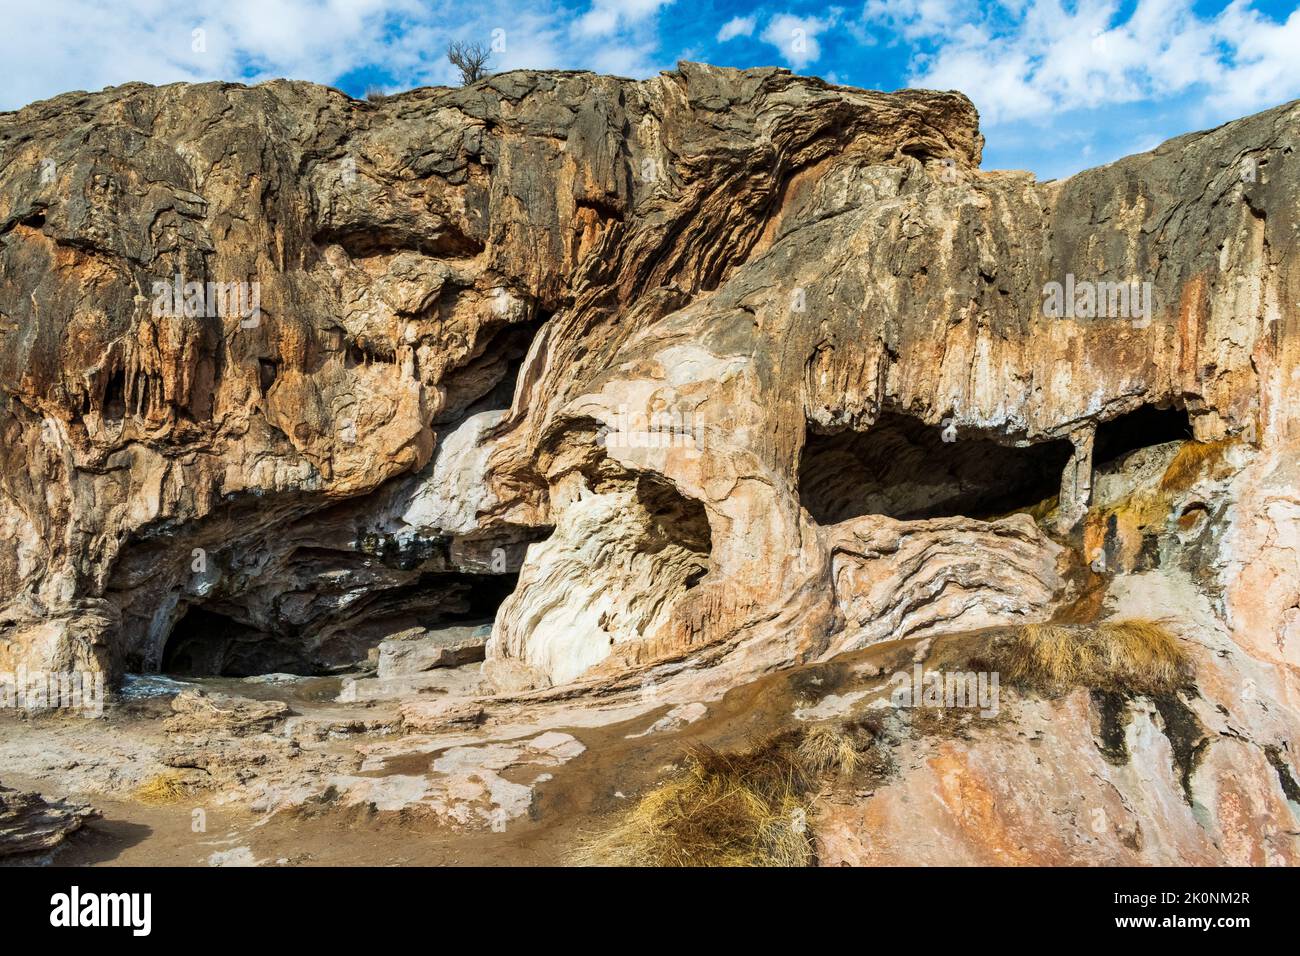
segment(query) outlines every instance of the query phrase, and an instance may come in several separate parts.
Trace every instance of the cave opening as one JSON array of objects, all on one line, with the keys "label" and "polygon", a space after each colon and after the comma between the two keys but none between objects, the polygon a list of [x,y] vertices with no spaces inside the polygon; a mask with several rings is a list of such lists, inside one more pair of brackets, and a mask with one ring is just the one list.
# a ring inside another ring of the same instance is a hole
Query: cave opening
[{"label": "cave opening", "polygon": [[101,405],[102,417],[107,421],[121,421],[126,417],[127,411],[126,388],[126,374],[124,369],[115,369],[111,374],[106,385]]},{"label": "cave opening", "polygon": [[1194,435],[1187,409],[1174,407],[1162,408],[1147,404],[1097,426],[1093,448],[1094,467],[1101,468],[1113,464],[1134,451],[1175,441],[1190,440]]},{"label": "cave opening", "polygon": [[160,668],[162,673],[185,677],[217,676],[244,677],[275,672],[305,674],[315,674],[319,671],[293,643],[202,606],[190,606],[175,624],[164,648]]},{"label": "cave opening", "polygon": [[689,566],[682,581],[685,591],[696,587],[709,571],[712,551],[712,536],[706,510],[701,502],[684,495],[668,480],[655,474],[647,473],[638,476],[636,488],[638,503],[645,511],[655,532],[642,546],[647,547],[677,546]]},{"label": "cave opening", "polygon": [[517,589],[519,572],[483,573],[448,571],[423,573],[414,585],[379,594],[377,601],[366,610],[367,617],[381,612],[381,629],[396,624],[434,629],[455,625],[492,624],[500,605]]},{"label": "cave opening", "polygon": [[342,614],[315,621],[312,626],[289,628],[277,634],[249,625],[210,607],[195,605],[188,607],[172,629],[163,650],[159,671],[177,677],[250,677],[279,672],[310,677],[353,670],[368,658],[369,651],[388,638],[420,628],[431,636],[446,628],[482,627],[487,634],[503,601],[518,587],[518,572],[486,573],[439,571],[423,573],[409,585],[377,589]]},{"label": "cave opening", "polygon": [[1056,439],[1020,447],[996,441],[986,435],[942,429],[905,414],[884,413],[868,431],[820,432],[810,429],[799,467],[800,501],[818,524],[827,525],[866,515],[882,515],[905,521],[957,516],[985,520],[1044,503],[1059,493],[1062,472],[1074,449],[1068,440]]},{"label": "cave opening", "polygon": [[436,426],[452,423],[479,412],[507,410],[511,406],[522,367],[534,340],[549,318],[547,313],[527,321],[501,325],[487,335],[484,346],[466,365],[448,374],[442,383],[447,392],[444,407],[432,423]]}]

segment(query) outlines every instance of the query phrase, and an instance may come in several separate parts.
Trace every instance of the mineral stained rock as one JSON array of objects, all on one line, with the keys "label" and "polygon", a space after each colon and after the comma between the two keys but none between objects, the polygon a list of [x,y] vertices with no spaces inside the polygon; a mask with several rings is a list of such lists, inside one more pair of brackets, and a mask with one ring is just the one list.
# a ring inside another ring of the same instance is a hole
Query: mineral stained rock
[{"label": "mineral stained rock", "polygon": [[[961,93],[860,91],[772,69],[739,71],[689,64],[640,83],[584,73],[509,72],[461,89],[420,89],[369,103],[311,84],[129,86],[63,96],[0,116],[0,535],[0,669],[229,674],[321,671],[358,662],[398,635],[491,625],[483,674],[496,694],[605,692],[654,682],[668,702],[702,701],[760,673],[893,640],[1040,621],[1089,608],[1164,620],[1201,666],[1197,712],[1207,732],[1188,791],[1242,862],[1295,858],[1293,838],[1260,838],[1262,823],[1293,834],[1300,653],[1300,102],[1286,105],[1057,182],[979,169],[982,142],[974,107]],[[992,779],[990,767],[954,751],[930,763],[937,781]],[[884,849],[839,840],[832,848],[848,861],[893,859]],[[1230,819],[1238,784],[1263,816]],[[1243,779],[1228,780],[1229,749],[1245,747]],[[878,828],[903,812],[881,799],[870,810]],[[960,788],[933,791],[959,818]]]}]

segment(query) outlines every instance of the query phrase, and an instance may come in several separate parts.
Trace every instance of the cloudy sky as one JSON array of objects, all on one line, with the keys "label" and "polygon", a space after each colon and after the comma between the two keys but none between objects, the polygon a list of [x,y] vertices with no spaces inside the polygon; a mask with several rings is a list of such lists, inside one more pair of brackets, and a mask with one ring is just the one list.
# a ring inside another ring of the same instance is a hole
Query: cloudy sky
[{"label": "cloudy sky", "polygon": [[1296,0],[871,0],[838,6],[804,0],[530,0],[141,0],[0,0],[0,111],[72,89],[95,89],[128,81],[310,79],[360,95],[373,86],[390,91],[454,80],[443,53],[451,38],[495,45],[494,70],[523,67],[585,69],[644,78],[685,58],[738,67],[776,65],[843,84],[889,90],[907,86],[963,90],[979,107],[987,142],[985,168],[1028,168],[1044,178],[1058,177],[1154,146],[1164,139],[1300,97],[1300,16]]}]

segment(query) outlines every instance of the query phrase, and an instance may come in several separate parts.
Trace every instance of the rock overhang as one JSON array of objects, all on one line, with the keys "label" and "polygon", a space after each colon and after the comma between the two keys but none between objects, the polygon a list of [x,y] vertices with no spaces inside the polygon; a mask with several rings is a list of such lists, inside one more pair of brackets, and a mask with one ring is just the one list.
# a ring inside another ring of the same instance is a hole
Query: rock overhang
[{"label": "rock overhang", "polygon": [[[294,550],[309,546],[351,568],[369,534],[414,534],[395,502],[432,494],[456,527],[419,527],[418,536],[458,535],[483,551],[529,546],[488,652],[504,689],[628,672],[695,650],[761,639],[763,668],[817,656],[843,644],[846,605],[861,619],[868,590],[844,596],[832,538],[800,505],[797,469],[810,430],[869,432],[882,415],[905,413],[928,428],[1023,441],[1072,440],[1072,492],[1085,508],[1095,425],[1146,403],[1186,407],[1197,438],[1279,449],[1293,438],[1295,245],[1294,104],[1054,184],[980,169],[978,114],[961,93],[855,91],[775,70],[736,71],[683,63],[678,71],[640,82],[583,74],[509,73],[465,90],[419,90],[369,105],[305,83],[138,87],[64,96],[0,117],[9,159],[0,172],[6,510],[1,517],[21,546],[0,561],[11,658],[118,668],[206,596],[194,553],[209,554],[258,621],[274,618],[277,589],[309,592],[325,582],[284,578]],[[260,316],[153,314],[152,282],[200,275],[259,284]],[[1043,291],[1052,283],[1151,283],[1150,315],[1046,316]],[[530,332],[503,418],[467,443],[461,417],[508,374],[489,360],[502,328]],[[996,603],[1023,615],[1049,612],[1057,587],[1045,550],[1029,562],[1033,584]],[[1255,156],[1253,181],[1222,157]],[[364,585],[380,592],[406,585],[368,573]],[[891,525],[866,517],[854,527],[868,537]],[[645,505],[645,481],[665,491]]]}]

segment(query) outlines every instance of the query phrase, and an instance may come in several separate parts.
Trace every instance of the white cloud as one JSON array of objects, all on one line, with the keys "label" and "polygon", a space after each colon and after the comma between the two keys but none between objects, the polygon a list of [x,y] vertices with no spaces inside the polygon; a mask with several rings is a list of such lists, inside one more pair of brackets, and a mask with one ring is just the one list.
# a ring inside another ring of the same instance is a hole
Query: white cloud
[{"label": "white cloud", "polygon": [[663,7],[671,4],[675,0],[593,0],[590,10],[579,18],[575,26],[575,32],[585,36],[607,36],[615,32],[622,26],[633,25],[644,21],[657,13]]},{"label": "white cloud", "polygon": [[1282,25],[1266,20],[1244,3],[1237,2],[1230,5],[1215,22],[1215,36],[1236,51],[1232,68],[1213,78],[1209,103],[1229,113],[1243,112],[1300,95],[1300,10],[1294,11]]},{"label": "white cloud", "polygon": [[823,19],[812,17],[801,17],[788,13],[780,13],[771,19],[761,35],[761,39],[777,48],[787,63],[795,69],[800,69],[820,59],[821,51],[817,36],[833,24],[833,19]]},{"label": "white cloud", "polygon": [[914,40],[925,37],[941,36],[978,13],[977,0],[867,0],[863,13],[864,20],[881,24],[905,39]]},{"label": "white cloud", "polygon": [[913,86],[962,89],[971,95],[989,126],[1059,111],[1160,99],[1208,87],[1206,102],[1211,109],[1229,115],[1259,109],[1300,94],[1300,11],[1281,25],[1262,16],[1245,0],[1235,0],[1217,16],[1198,16],[1191,0],[1140,0],[1125,19],[1116,0],[1080,0],[1067,6],[1059,0],[1021,0],[982,10],[969,0],[866,0],[863,22],[884,27],[903,37],[918,40],[930,51],[915,56],[910,80]]},{"label": "white cloud", "polygon": [[945,52],[914,84],[923,88],[966,91],[975,101],[986,123],[993,124],[1005,119],[1043,114],[1053,108],[1052,98],[1028,81],[1029,65],[1026,57],[1006,50],[1000,58],[990,59],[977,49],[961,48]]},{"label": "white cloud", "polygon": [[737,16],[725,23],[718,32],[716,38],[718,42],[726,42],[738,36],[750,37],[756,28],[756,17],[752,16],[745,17]]},{"label": "white cloud", "polygon": [[[10,109],[72,89],[94,90],[135,80],[154,83],[221,79],[254,82],[279,76],[334,84],[358,70],[373,70],[391,77],[392,89],[456,82],[456,73],[443,55],[448,42],[457,39],[498,45],[488,66],[491,70],[588,68],[643,78],[673,63],[658,60],[658,16],[671,0],[484,0],[468,6],[459,0],[191,0],[185,5],[162,0],[117,0],[110,6],[96,0],[43,0],[4,3],[5,30],[0,31],[0,59],[6,78],[0,86],[0,109]],[[196,42],[193,30],[204,30]]]}]

